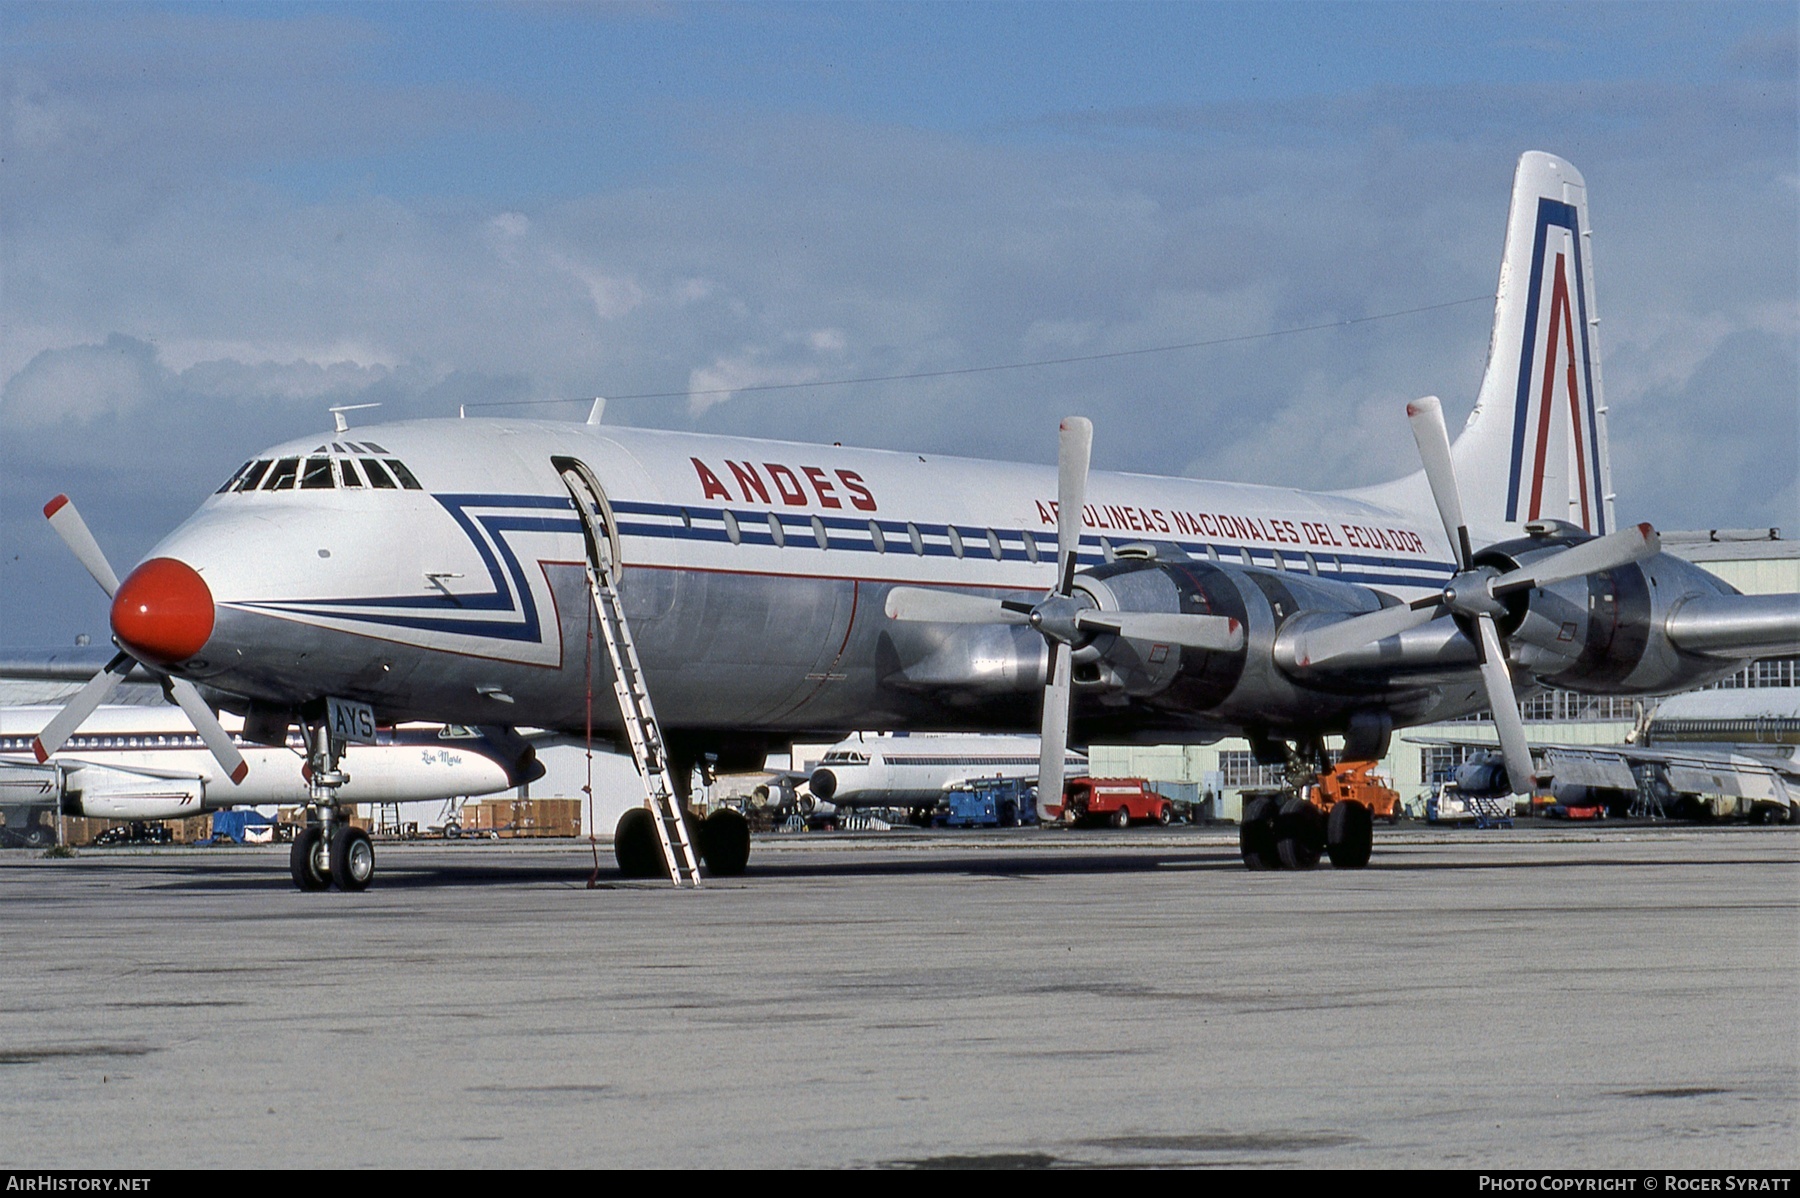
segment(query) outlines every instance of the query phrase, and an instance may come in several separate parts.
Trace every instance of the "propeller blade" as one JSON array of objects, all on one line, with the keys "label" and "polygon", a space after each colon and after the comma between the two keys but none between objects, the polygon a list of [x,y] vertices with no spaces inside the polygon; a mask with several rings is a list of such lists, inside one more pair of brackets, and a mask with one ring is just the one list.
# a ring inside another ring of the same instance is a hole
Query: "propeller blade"
[{"label": "propeller blade", "polygon": [[1451,455],[1451,448],[1438,397],[1428,396],[1407,404],[1407,414],[1428,482],[1447,536],[1455,553],[1459,570],[1468,570],[1472,553]]},{"label": "propeller blade", "polygon": [[1514,794],[1532,794],[1534,787],[1534,775],[1528,742],[1507,666],[1505,652],[1492,616],[1476,616],[1482,652],[1481,670],[1511,789]]},{"label": "propeller blade", "polygon": [[1295,660],[1300,667],[1312,666],[1430,622],[1440,614],[1441,602],[1437,596],[1432,596],[1411,604],[1396,605],[1302,632],[1298,635],[1294,644]]},{"label": "propeller blade", "polygon": [[137,664],[129,654],[121,652],[113,657],[104,668],[85,684],[43,728],[33,742],[33,751],[40,764],[58,750],[90,715],[108,698]]},{"label": "propeller blade", "polygon": [[1195,613],[1159,613],[1104,611],[1086,609],[1075,616],[1075,624],[1084,630],[1112,632],[1129,638],[1208,650],[1233,651],[1242,647],[1247,639],[1241,623],[1233,618]]},{"label": "propeller blade", "polygon": [[44,506],[44,514],[54,530],[110,598],[114,596],[119,586],[119,580],[73,503],[67,496],[59,494]]},{"label": "propeller blade", "polygon": [[974,624],[1028,624],[1027,614],[1003,606],[1001,600],[950,591],[900,586],[889,591],[885,601],[885,610],[888,618],[899,621]]},{"label": "propeller blade", "polygon": [[1056,641],[1049,641],[1049,679],[1045,688],[1041,729],[1037,808],[1040,822],[1055,822],[1062,817],[1064,776],[1071,687],[1072,651],[1069,646]]},{"label": "propeller blade", "polygon": [[1490,591],[1497,596],[1515,591],[1529,589],[1601,572],[1645,559],[1660,552],[1660,537],[1649,523],[1643,523],[1568,548],[1500,576],[1493,581]]},{"label": "propeller blade", "polygon": [[169,681],[172,697],[185,713],[222,769],[235,785],[243,781],[248,771],[247,763],[234,745],[231,738],[192,684],[184,679],[171,677]]},{"label": "propeller blade", "polygon": [[1071,416],[1062,421],[1059,432],[1058,483],[1058,564],[1057,593],[1067,597],[1071,592],[1082,527],[1087,477],[1091,458],[1092,424],[1085,417]]}]

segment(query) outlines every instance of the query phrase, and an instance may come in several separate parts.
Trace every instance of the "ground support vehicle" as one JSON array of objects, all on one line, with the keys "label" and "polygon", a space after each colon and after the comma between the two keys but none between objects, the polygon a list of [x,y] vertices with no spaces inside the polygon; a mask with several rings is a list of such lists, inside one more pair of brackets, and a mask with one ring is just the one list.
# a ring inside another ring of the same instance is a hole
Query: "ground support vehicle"
[{"label": "ground support vehicle", "polygon": [[1328,812],[1340,801],[1356,801],[1367,807],[1373,817],[1397,823],[1404,813],[1400,795],[1384,778],[1374,772],[1376,763],[1367,761],[1339,763],[1329,770],[1319,774],[1309,796],[1315,805]]},{"label": "ground support vehicle", "polygon": [[949,787],[932,813],[931,822],[935,827],[1009,827],[1036,822],[1035,790],[1023,778],[969,779]]},{"label": "ground support vehicle", "polygon": [[1396,823],[1402,811],[1399,793],[1373,773],[1375,761],[1345,761],[1316,772],[1309,781],[1292,773],[1289,787],[1244,792],[1243,815],[1240,824],[1240,854],[1249,869],[1310,869],[1326,854],[1336,868],[1361,868],[1367,864],[1372,850],[1374,816],[1378,815]]},{"label": "ground support vehicle", "polygon": [[1511,828],[1513,824],[1514,801],[1510,795],[1492,796],[1463,791],[1455,782],[1444,782],[1425,802],[1425,817],[1428,823],[1473,822],[1478,829],[1499,828]]},{"label": "ground support vehicle", "polygon": [[1143,778],[1087,778],[1068,779],[1064,789],[1064,822],[1071,824],[1103,820],[1118,828],[1125,828],[1134,820],[1169,824],[1173,817],[1173,803],[1151,788]]}]

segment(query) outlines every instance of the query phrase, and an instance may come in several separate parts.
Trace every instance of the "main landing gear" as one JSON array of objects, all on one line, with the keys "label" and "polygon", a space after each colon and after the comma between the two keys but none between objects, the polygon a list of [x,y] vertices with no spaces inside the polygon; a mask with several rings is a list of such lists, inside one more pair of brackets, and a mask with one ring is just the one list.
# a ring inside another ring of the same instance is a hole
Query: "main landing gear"
[{"label": "main landing gear", "polygon": [[1323,855],[1339,870],[1366,867],[1372,853],[1375,807],[1391,818],[1398,805],[1398,795],[1368,774],[1373,762],[1359,761],[1331,764],[1320,746],[1313,743],[1305,752],[1287,751],[1287,786],[1279,790],[1246,793],[1239,829],[1240,856],[1249,870],[1306,870],[1315,867]]},{"label": "main landing gear", "polygon": [[[748,821],[738,812],[724,807],[699,820],[688,806],[692,796],[694,759],[670,758],[669,777],[675,791],[674,798],[683,814],[690,842],[710,876],[736,876],[744,873],[751,847]],[[666,876],[666,865],[652,812],[647,806],[630,809],[623,814],[615,828],[614,851],[619,868],[625,877],[646,879]],[[698,763],[706,783],[713,781],[709,765],[703,760]]]},{"label": "main landing gear", "polygon": [[[741,813],[720,808],[701,820],[686,812],[690,838],[710,876],[734,876],[744,873],[750,850],[749,824]],[[627,810],[617,824],[614,839],[614,852],[620,870],[626,877],[648,879],[667,875],[665,864],[656,834],[653,815],[646,806]]]},{"label": "main landing gear", "polygon": [[1266,795],[1247,799],[1240,825],[1240,855],[1250,870],[1306,870],[1316,866],[1323,855],[1338,869],[1352,869],[1366,867],[1373,849],[1373,815],[1367,806],[1355,799],[1337,800],[1327,812],[1307,798],[1291,797],[1282,800]]},{"label": "main landing gear", "polygon": [[347,823],[336,794],[350,778],[339,768],[345,746],[331,737],[328,726],[303,724],[309,749],[307,763],[311,791],[306,824],[295,837],[290,850],[290,871],[295,886],[302,891],[319,891],[334,887],[342,891],[362,891],[371,884],[375,867],[374,848],[366,831]]}]

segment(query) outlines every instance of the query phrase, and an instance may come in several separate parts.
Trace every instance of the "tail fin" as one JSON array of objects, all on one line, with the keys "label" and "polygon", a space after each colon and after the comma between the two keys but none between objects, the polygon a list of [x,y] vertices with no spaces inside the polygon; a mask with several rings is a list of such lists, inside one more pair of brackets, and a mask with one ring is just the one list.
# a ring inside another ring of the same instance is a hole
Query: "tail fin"
[{"label": "tail fin", "polygon": [[1585,183],[1573,166],[1558,157],[1535,151],[1522,155],[1516,171],[1488,360],[1477,403],[1451,449],[1467,518],[1476,526],[1546,519],[1565,520],[1598,535],[1615,528],[1598,343],[1592,256]]}]

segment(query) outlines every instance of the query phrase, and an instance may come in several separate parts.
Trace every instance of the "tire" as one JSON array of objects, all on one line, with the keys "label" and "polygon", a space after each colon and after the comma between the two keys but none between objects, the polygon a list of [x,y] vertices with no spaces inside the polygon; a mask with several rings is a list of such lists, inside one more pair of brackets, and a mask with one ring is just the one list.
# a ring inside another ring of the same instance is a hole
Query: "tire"
[{"label": "tire", "polygon": [[1111,823],[1114,828],[1123,829],[1128,827],[1130,823],[1130,813],[1128,807],[1120,806],[1112,813]]},{"label": "tire", "polygon": [[1352,869],[1365,867],[1372,853],[1373,817],[1369,809],[1359,802],[1347,799],[1334,805],[1327,819],[1327,851],[1334,868]]},{"label": "tire", "polygon": [[19,835],[24,847],[32,849],[48,848],[55,843],[55,830],[43,823],[33,823],[26,826]]},{"label": "tire", "polygon": [[324,890],[329,884],[327,877],[320,870],[318,860],[320,846],[323,839],[323,828],[316,824],[308,824],[296,834],[290,848],[290,869],[292,878],[297,888],[306,892]]},{"label": "tire", "polygon": [[1170,825],[1172,817],[1171,809],[1169,805],[1165,804],[1158,808],[1156,819],[1158,824],[1165,827]]},{"label": "tire", "polygon": [[366,832],[357,827],[341,825],[333,831],[329,847],[329,866],[330,882],[343,892],[361,892],[369,886],[375,867],[373,846]]},{"label": "tire", "polygon": [[625,812],[616,826],[614,837],[614,853],[620,871],[628,878],[653,878],[663,873],[664,864],[652,814],[647,808],[637,807]]},{"label": "tire", "polygon": [[1284,867],[1296,870],[1312,869],[1316,865],[1325,846],[1324,820],[1317,808],[1302,798],[1290,798],[1281,805],[1275,828],[1277,853]]},{"label": "tire", "polygon": [[750,833],[748,823],[740,813],[729,809],[720,809],[708,816],[703,825],[703,858],[708,871],[715,876],[737,876],[745,871],[750,850]]},{"label": "tire", "polygon": [[1274,870],[1281,867],[1275,841],[1275,819],[1278,809],[1272,798],[1260,797],[1250,801],[1244,809],[1239,828],[1240,854],[1247,868],[1254,871]]}]

